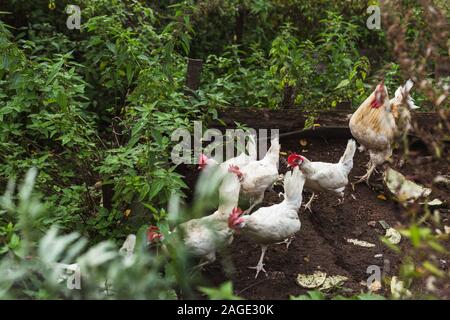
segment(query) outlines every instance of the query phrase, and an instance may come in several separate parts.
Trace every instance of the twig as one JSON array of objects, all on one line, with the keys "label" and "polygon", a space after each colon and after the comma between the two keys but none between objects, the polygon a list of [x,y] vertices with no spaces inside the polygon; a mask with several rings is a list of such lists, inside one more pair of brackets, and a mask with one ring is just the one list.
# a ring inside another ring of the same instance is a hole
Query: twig
[{"label": "twig", "polygon": [[236,293],[236,295],[239,295],[245,291],[265,281],[269,279],[270,278],[267,278],[260,280],[250,285]]}]

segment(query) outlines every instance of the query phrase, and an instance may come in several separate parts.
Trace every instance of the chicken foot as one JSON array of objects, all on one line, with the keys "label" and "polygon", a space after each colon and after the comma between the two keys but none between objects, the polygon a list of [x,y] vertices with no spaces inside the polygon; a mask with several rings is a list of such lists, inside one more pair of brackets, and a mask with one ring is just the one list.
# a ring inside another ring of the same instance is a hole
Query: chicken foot
[{"label": "chicken foot", "polygon": [[268,274],[264,268],[264,265],[263,260],[268,247],[267,245],[261,245],[261,255],[258,264],[254,267],[248,267],[251,269],[256,269],[256,272],[255,279],[257,278],[261,270],[262,271],[266,274]]},{"label": "chicken foot", "polygon": [[307,209],[312,213],[311,205],[315,197],[315,193],[313,192],[311,197],[307,204],[305,205],[304,206],[305,210]]},{"label": "chicken foot", "polygon": [[286,250],[288,250],[289,246],[293,240],[294,240],[295,236],[290,236],[292,237],[287,238],[283,241],[276,243],[277,244],[286,244]]},{"label": "chicken foot", "polygon": [[358,184],[364,181],[365,181],[368,186],[370,186],[369,181],[369,179],[371,175],[376,168],[376,166],[374,163],[370,162],[370,165],[365,175],[361,176],[354,177],[356,178],[360,178],[359,180],[354,183],[352,183],[352,187],[354,191],[354,185]]}]

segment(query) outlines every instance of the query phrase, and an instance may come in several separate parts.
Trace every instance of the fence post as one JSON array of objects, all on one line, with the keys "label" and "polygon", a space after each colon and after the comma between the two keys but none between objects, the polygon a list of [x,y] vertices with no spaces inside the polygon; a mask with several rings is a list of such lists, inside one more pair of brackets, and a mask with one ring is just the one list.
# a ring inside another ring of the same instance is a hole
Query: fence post
[{"label": "fence post", "polygon": [[188,58],[188,62],[186,78],[186,88],[187,86],[186,94],[189,95],[193,95],[194,92],[199,89],[200,83],[200,78],[202,69],[203,61],[202,59],[196,59]]},{"label": "fence post", "polygon": [[294,104],[296,96],[297,91],[295,87],[290,85],[286,84],[284,88],[283,95],[283,99],[281,103],[281,108],[286,109],[290,109],[294,107]]},{"label": "fence post", "polygon": [[237,15],[235,25],[235,34],[236,38],[235,40],[238,45],[243,43],[242,42],[243,36],[244,31],[245,19],[247,11],[245,7],[243,6],[238,6],[237,11]]}]

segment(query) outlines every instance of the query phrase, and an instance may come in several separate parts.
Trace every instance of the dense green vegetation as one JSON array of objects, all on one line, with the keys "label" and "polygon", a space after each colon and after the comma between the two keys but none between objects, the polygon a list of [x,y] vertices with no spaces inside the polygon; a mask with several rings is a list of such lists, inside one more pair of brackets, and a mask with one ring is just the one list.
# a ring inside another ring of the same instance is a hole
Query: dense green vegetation
[{"label": "dense green vegetation", "polygon": [[[168,204],[184,197],[186,183],[169,160],[172,143],[169,136],[177,127],[192,130],[193,120],[218,120],[218,110],[229,107],[282,108],[285,88],[292,88],[295,98],[292,107],[314,112],[344,104],[356,108],[367,96],[382,74],[391,92],[404,82],[400,67],[383,30],[366,29],[367,2],[274,0],[187,1],[45,0],[28,1],[5,0],[0,8],[0,193],[5,194],[0,203],[0,271],[11,267],[17,273],[0,273],[0,297],[39,298],[103,298],[105,293],[96,286],[105,279],[115,284],[107,296],[118,298],[173,298],[175,283],[188,296],[192,279],[183,279],[188,265],[182,251],[172,250],[168,255],[178,258],[168,265],[163,258],[148,254],[145,244],[145,225],[169,221]],[[70,263],[78,256],[88,271],[85,276],[96,280],[79,291],[68,291],[55,284],[48,270],[56,262]],[[192,94],[185,94],[187,58],[203,59],[200,88]],[[138,233],[137,253],[133,265],[115,252],[129,233]],[[81,6],[81,30],[66,28],[68,3]],[[228,286],[217,289],[204,289],[210,296],[233,297]],[[412,24],[406,36],[415,40],[421,24]],[[417,103],[427,106],[427,96],[419,91],[414,93]],[[420,17],[420,6],[413,1],[404,1],[411,6]],[[189,214],[198,214],[207,208],[202,206]],[[140,284],[130,291],[129,282]]]}]

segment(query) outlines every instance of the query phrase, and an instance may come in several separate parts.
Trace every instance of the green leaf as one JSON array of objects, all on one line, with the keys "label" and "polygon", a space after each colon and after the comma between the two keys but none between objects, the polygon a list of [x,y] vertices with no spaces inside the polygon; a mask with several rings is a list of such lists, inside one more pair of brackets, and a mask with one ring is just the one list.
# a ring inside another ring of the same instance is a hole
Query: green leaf
[{"label": "green leaf", "polygon": [[443,277],[445,274],[445,273],[429,261],[425,261],[424,263],[423,261],[423,267],[429,271],[430,272],[439,277]]},{"label": "green leaf", "polygon": [[58,92],[56,99],[56,101],[60,107],[61,106],[64,109],[68,108],[67,107],[68,102],[68,98],[66,94],[62,92]]},{"label": "green leaf", "polygon": [[231,281],[229,281],[224,283],[218,288],[215,288],[199,287],[199,290],[207,295],[209,299],[214,300],[241,300],[243,299],[233,294],[233,287]]},{"label": "green leaf", "polygon": [[346,79],[342,80],[336,87],[335,90],[337,90],[347,86],[351,83],[350,82],[348,79]]},{"label": "green leaf", "polygon": [[11,238],[8,244],[9,248],[13,250],[18,248],[18,247],[20,244],[20,238],[16,233],[12,234]]},{"label": "green leaf", "polygon": [[150,187],[150,191],[148,195],[148,201],[152,200],[162,189],[165,186],[164,181],[160,180],[154,180],[151,185]]},{"label": "green leaf", "polygon": [[53,65],[52,66],[50,69],[50,73],[46,83],[46,85],[49,85],[55,78],[60,71],[64,63],[64,61],[62,58],[59,62]]},{"label": "green leaf", "polygon": [[363,293],[356,296],[357,300],[385,300],[387,299],[383,296],[377,294]]}]

